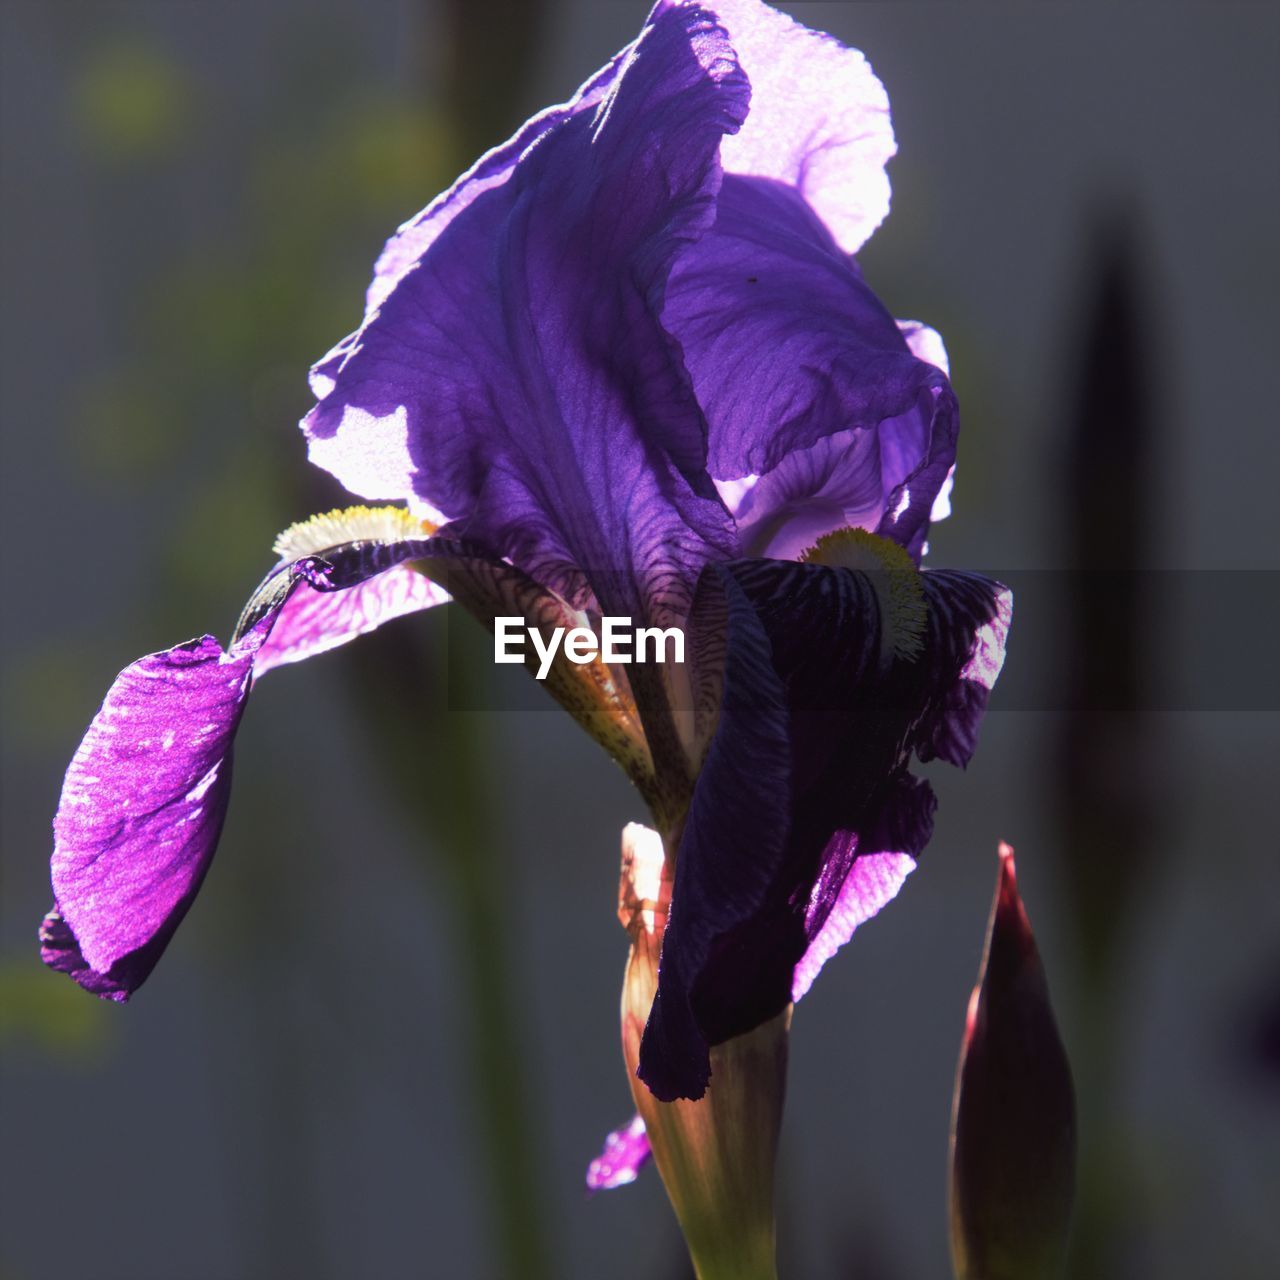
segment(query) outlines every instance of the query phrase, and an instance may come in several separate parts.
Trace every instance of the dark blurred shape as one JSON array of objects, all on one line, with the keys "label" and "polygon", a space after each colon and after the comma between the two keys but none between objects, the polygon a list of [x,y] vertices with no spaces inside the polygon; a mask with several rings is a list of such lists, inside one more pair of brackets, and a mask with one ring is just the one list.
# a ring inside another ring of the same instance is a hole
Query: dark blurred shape
[{"label": "dark blurred shape", "polygon": [[1064,1256],[1074,1191],[1076,1146],[1075,1100],[1070,1065],[1056,1025],[1043,966],[1017,887],[1013,850],[1002,843],[998,878],[979,981],[971,996],[957,1074],[953,1110],[949,1191],[953,1266],[958,1280],[1048,1280],[1059,1273]]},{"label": "dark blurred shape", "polygon": [[840,1248],[836,1274],[843,1280],[908,1280],[897,1257],[897,1247],[881,1220],[871,1215],[865,1215],[853,1226],[846,1229]]},{"label": "dark blurred shape", "polygon": [[1140,904],[1150,897],[1169,799],[1162,750],[1152,724],[1161,666],[1159,602],[1152,589],[1160,577],[1147,571],[1158,539],[1157,511],[1161,509],[1159,430],[1166,406],[1161,403],[1140,226],[1128,212],[1113,210],[1094,222],[1082,256],[1085,278],[1075,349],[1068,357],[1062,514],[1067,586],[1060,639],[1062,715],[1058,726],[1051,798],[1082,1007],[1087,1013],[1076,1049],[1076,1073],[1090,1137],[1082,1153],[1079,1204],[1072,1244],[1072,1276],[1103,1280],[1123,1274],[1131,1229],[1128,1216],[1118,1212],[1114,1188],[1128,1179],[1115,1154],[1126,1150],[1126,1122],[1116,1103],[1117,979]]},{"label": "dark blurred shape", "polygon": [[440,66],[445,99],[450,107],[452,129],[461,153],[459,163],[464,168],[515,130],[530,111],[526,110],[530,81],[547,28],[548,6],[540,0],[489,0],[482,4],[469,0],[447,0],[449,51]]},{"label": "dark blurred shape", "polygon": [[1155,745],[1147,724],[1156,667],[1153,575],[1139,572],[1151,562],[1158,482],[1155,432],[1158,412],[1149,345],[1150,331],[1137,259],[1137,231],[1124,216],[1113,216],[1097,225],[1084,258],[1088,282],[1069,393],[1063,496],[1064,535],[1068,573],[1062,646],[1062,705],[1067,708],[1060,723],[1054,793],[1064,873],[1081,960],[1091,987],[1103,982],[1114,966],[1116,947],[1150,870],[1156,846]]},{"label": "dark blurred shape", "polygon": [[1254,984],[1242,1013],[1238,1013],[1238,1033],[1233,1039],[1238,1048],[1237,1057],[1247,1076],[1258,1083],[1270,1086],[1280,1097],[1280,962],[1271,968],[1262,981]]}]

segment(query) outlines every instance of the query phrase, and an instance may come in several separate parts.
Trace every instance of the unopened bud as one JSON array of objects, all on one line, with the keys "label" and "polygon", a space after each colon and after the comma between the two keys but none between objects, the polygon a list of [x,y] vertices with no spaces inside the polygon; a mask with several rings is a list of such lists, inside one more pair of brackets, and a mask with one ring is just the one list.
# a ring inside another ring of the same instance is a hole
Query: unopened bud
[{"label": "unopened bud", "polygon": [[1074,1186],[1076,1143],[1074,1094],[1069,1063],[1055,1023],[1045,975],[1026,912],[1018,895],[1012,847],[1001,843],[999,876],[979,979],[970,1000],[956,1080],[951,1137],[950,1202],[952,1259],[957,1280],[1049,1280],[1060,1272],[1067,1236]]}]

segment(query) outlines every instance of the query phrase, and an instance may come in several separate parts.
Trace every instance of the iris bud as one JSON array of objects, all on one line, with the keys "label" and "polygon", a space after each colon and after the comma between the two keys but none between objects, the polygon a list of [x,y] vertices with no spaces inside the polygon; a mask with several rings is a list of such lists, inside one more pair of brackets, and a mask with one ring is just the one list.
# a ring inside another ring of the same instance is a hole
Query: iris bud
[{"label": "iris bud", "polygon": [[1053,1015],[1046,978],[1031,928],[1018,892],[1012,847],[1001,843],[999,874],[979,980],[970,998],[955,1087],[951,1138],[950,1207],[952,1261],[957,1280],[1048,1280],[1059,1273],[1068,1232],[1075,1177],[1076,1137],[1074,1093],[1069,1063]]}]

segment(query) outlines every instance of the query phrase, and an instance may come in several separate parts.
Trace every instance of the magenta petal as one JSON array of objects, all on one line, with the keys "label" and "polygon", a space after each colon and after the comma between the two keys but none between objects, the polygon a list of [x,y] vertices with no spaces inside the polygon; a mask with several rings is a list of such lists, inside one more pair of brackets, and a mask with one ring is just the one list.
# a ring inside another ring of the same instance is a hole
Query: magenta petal
[{"label": "magenta petal", "polygon": [[[405,563],[441,545],[424,538],[395,542],[353,541],[327,549],[327,557],[304,556],[274,571],[254,595],[227,652],[211,635],[138,660],[119,674],[68,768],[54,825],[55,846],[50,865],[56,906],[41,927],[42,960],[96,994],[123,1001],[146,979],[192,902],[212,860],[229,802],[234,740],[255,675],[277,662],[296,660],[338,644],[392,616],[431,601],[407,574]],[[277,623],[284,626],[283,641],[272,634]]]},{"label": "magenta petal", "polygon": [[402,564],[352,587],[337,591],[296,591],[289,597],[254,662],[254,679],[277,666],[300,661],[339,646],[394,619],[448,601],[448,593],[408,564]]},{"label": "magenta petal", "polygon": [[141,984],[154,964],[154,956],[161,952],[168,935],[160,937],[115,965],[109,973],[99,973],[92,969],[85,960],[73,933],[56,905],[43,919],[39,932],[41,961],[54,971],[65,973],[84,989],[100,997],[122,1002]]},{"label": "magenta petal", "polygon": [[591,1161],[586,1174],[586,1184],[590,1191],[610,1190],[633,1182],[642,1166],[650,1159],[651,1151],[643,1119],[638,1114],[626,1125],[608,1134],[600,1155]]},{"label": "magenta petal", "polygon": [[798,1000],[805,994],[826,962],[850,939],[856,929],[892,901],[932,836],[936,800],[929,784],[902,769],[891,780],[858,831],[840,830],[832,836],[822,854],[820,873],[810,893],[804,916],[804,934],[808,944],[792,975],[792,1000]]},{"label": "magenta petal", "polygon": [[[916,864],[915,859],[907,853],[870,853],[856,857],[823,924],[812,937],[804,954],[794,970],[792,981],[792,999],[797,1002],[806,994],[824,964],[850,939],[857,928],[876,914],[895,897]],[[845,832],[839,838],[850,839]]]},{"label": "magenta petal", "polygon": [[[225,817],[231,778],[230,748],[248,695],[255,649],[261,638],[257,635],[237,653],[226,654],[211,636],[139,659],[119,675],[68,769],[54,825],[55,847],[51,864],[53,888],[59,912],[91,974],[110,976],[123,961],[173,933],[205,875]],[[67,952],[55,937],[53,950]]]}]

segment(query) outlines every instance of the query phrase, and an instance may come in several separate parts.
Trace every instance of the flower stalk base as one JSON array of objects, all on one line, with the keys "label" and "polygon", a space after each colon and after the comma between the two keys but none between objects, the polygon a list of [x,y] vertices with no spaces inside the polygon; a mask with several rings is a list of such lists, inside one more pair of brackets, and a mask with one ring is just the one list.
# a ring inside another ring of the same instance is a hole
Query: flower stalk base
[{"label": "flower stalk base", "polygon": [[711,1048],[712,1080],[699,1101],[658,1102],[636,1074],[641,1039],[657,985],[658,962],[671,886],[671,866],[656,832],[633,824],[624,831],[620,916],[632,939],[622,996],[622,1041],[634,1102],[646,1125],[653,1157],[681,1226],[699,1280],[776,1280],[773,1182],[785,1090],[790,1009],[747,1034]]}]

